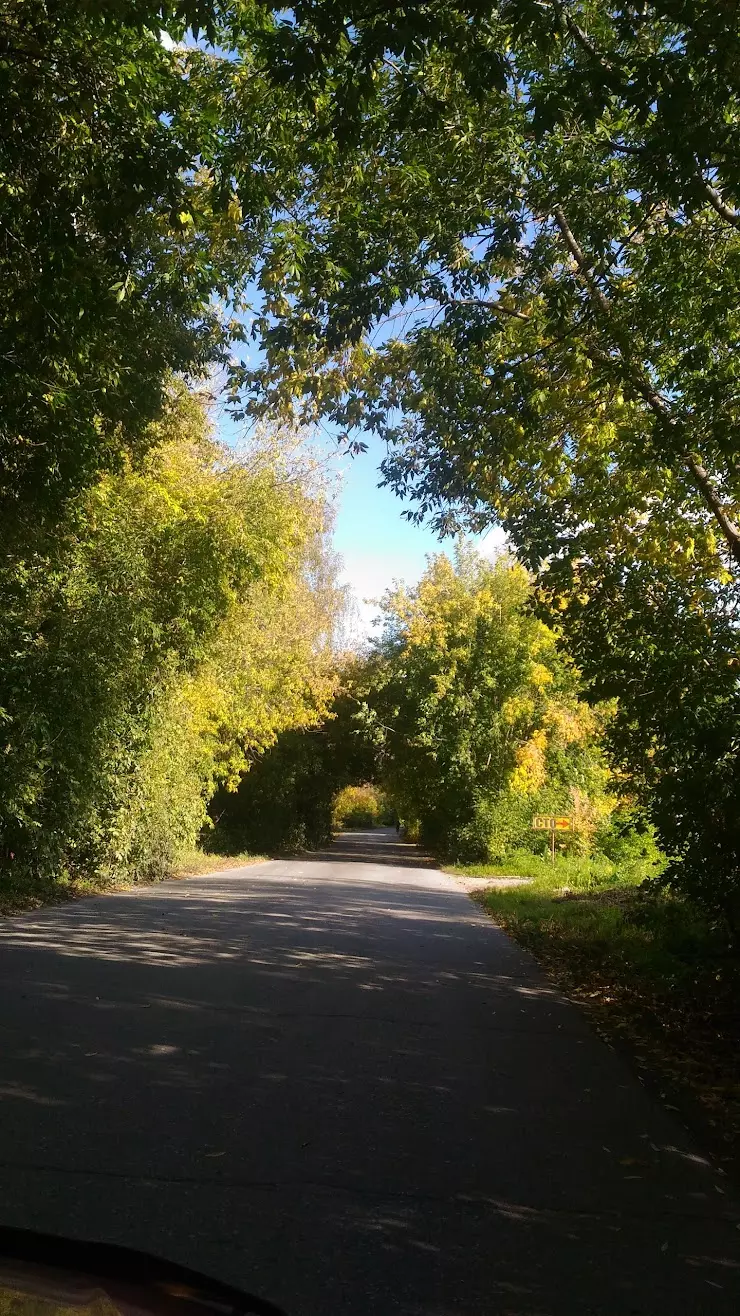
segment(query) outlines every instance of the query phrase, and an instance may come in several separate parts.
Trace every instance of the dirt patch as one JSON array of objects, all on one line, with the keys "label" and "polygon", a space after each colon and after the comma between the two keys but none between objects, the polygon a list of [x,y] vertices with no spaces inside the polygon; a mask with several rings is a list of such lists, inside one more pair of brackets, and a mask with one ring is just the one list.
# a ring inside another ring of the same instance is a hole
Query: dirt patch
[{"label": "dirt patch", "polygon": [[480,891],[488,889],[500,890],[532,884],[533,878],[517,876],[484,877],[466,876],[454,873],[455,880],[468,892]]}]

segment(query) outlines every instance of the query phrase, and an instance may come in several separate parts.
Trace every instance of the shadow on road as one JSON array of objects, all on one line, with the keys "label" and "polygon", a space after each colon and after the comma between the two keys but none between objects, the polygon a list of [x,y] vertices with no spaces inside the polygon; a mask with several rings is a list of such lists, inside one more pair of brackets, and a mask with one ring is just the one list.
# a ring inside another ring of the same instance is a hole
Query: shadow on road
[{"label": "shadow on road", "polygon": [[737,1311],[737,1234],[724,1185],[681,1132],[534,967],[428,859],[389,831],[342,834],[328,851],[90,900],[0,922],[0,1222],[122,1243],[183,1261],[270,1297],[296,1316],[611,1316]]},{"label": "shadow on road", "polygon": [[346,831],[337,834],[331,846],[319,851],[315,851],[303,857],[313,861],[325,863],[367,863],[388,865],[406,868],[436,868],[435,861],[416,845],[403,839],[393,828],[378,828],[365,831]]}]

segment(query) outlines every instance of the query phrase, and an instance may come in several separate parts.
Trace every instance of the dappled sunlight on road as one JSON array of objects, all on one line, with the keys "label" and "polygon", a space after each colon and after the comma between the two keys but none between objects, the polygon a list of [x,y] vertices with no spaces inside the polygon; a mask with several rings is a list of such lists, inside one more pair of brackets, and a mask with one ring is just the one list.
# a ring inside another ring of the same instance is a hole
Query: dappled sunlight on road
[{"label": "dappled sunlight on road", "polygon": [[[218,885],[205,896],[190,890],[182,897],[183,884],[161,888],[156,913],[152,916],[150,902],[138,901],[135,892],[12,920],[0,925],[0,949],[66,958],[178,970],[248,964],[253,981],[263,977],[316,985],[345,983],[361,990],[407,989],[415,997],[440,991],[448,982],[465,982],[468,988],[492,996],[508,993],[559,1002],[559,994],[547,984],[526,985],[504,972],[483,971],[482,965],[462,957],[452,970],[437,966],[424,974],[413,958],[398,959],[397,936],[417,938],[423,955],[438,941],[466,946],[468,911],[436,903],[432,897],[419,907],[409,907],[402,891],[391,905],[387,893],[373,900],[368,893],[359,898],[353,885],[331,881],[322,889],[321,918],[316,920],[316,891],[276,877],[271,881],[254,880],[248,895]],[[367,943],[374,942],[374,954],[361,954],[352,948],[355,942]],[[50,995],[67,989],[57,982],[46,983]],[[270,903],[283,901],[290,912],[270,908]],[[107,1003],[101,990],[95,1002],[105,1008]],[[471,905],[468,917],[473,924],[478,917]],[[43,993],[45,982],[39,978],[35,986]],[[404,926],[398,935],[393,927],[398,922]],[[403,947],[407,956],[413,942]]]},{"label": "dappled sunlight on road", "polygon": [[[14,1213],[53,1230],[60,1192],[73,1228],[139,1246],[159,1245],[170,1257],[192,1259],[172,1222],[192,1218],[199,1248],[209,1246],[222,1273],[234,1230],[263,1291],[279,1296],[287,1283],[285,1255],[303,1284],[320,1269],[322,1294],[333,1292],[335,1257],[343,1276],[367,1275],[370,1256],[412,1287],[405,1312],[428,1316],[489,1316],[491,1300],[513,1316],[548,1312],[553,1270],[581,1277],[583,1250],[596,1259],[582,1283],[597,1293],[603,1270],[630,1295],[634,1266],[650,1265],[665,1236],[687,1227],[697,1283],[727,1286],[736,1222],[714,1170],[650,1102],[615,1054],[593,1039],[585,1022],[450,878],[425,865],[399,868],[396,836],[341,840],[362,852],[352,867],[334,857],[305,856],[70,904],[0,923],[0,971],[5,1012],[0,1019],[0,1175]],[[438,1295],[441,1274],[456,1296],[452,1306]],[[149,1236],[141,1237],[141,1200]]]},{"label": "dappled sunlight on road", "polygon": [[44,1106],[60,1106],[65,1103],[43,1094],[20,1083],[8,1082],[0,1085],[0,1100],[8,1099],[25,1101]]},{"label": "dappled sunlight on road", "polygon": [[[326,849],[300,858],[300,862],[328,864],[344,864],[348,862],[396,867],[404,870],[403,877],[407,882],[411,877],[413,870],[435,870],[434,861],[417,846],[403,839],[392,828],[380,828],[366,831],[361,830],[341,832],[336,836],[332,845]],[[353,874],[353,880],[363,880],[362,869]]]}]

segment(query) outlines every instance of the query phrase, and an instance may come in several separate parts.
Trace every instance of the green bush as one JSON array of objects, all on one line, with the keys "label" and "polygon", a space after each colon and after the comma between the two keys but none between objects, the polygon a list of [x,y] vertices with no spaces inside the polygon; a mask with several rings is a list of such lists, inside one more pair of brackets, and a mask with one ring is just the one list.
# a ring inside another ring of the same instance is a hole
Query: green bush
[{"label": "green bush", "polygon": [[447,846],[450,856],[461,862],[490,862],[503,861],[512,850],[528,846],[531,839],[534,853],[543,848],[539,834],[531,832],[532,806],[527,799],[505,791],[499,798],[479,799],[476,803],[473,815],[469,822],[450,831]]},{"label": "green bush", "polygon": [[332,591],[324,555],[321,492],[286,467],[281,443],[267,439],[243,460],[211,443],[205,409],[182,389],[175,389],[147,460],[105,477],[69,505],[65,520],[51,527],[3,527],[0,563],[0,718],[5,752],[0,756],[0,886],[43,882],[145,880],[166,875],[184,850],[192,849],[206,820],[206,803],[217,781],[233,779],[247,760],[257,758],[285,726],[316,722],[334,689],[325,637],[331,626]]},{"label": "green bush", "polygon": [[213,832],[204,834],[205,847],[228,852],[246,850],[271,853],[294,853],[328,844],[332,835],[332,800],[337,786],[326,739],[322,733],[290,730],[283,733],[274,745],[242,775],[236,790],[219,789],[214,796],[209,809],[214,826]]},{"label": "green bush", "polygon": [[666,858],[659,849],[653,827],[645,821],[641,814],[628,808],[620,808],[615,811],[594,837],[594,847],[617,865],[627,879],[633,873],[640,880],[660,878],[666,867]]},{"label": "green bush", "polygon": [[379,791],[370,784],[345,786],[335,798],[332,814],[333,825],[336,830],[371,829],[381,824],[388,813],[388,809]]},{"label": "green bush", "polygon": [[620,886],[636,887],[646,883],[645,890],[647,897],[651,889],[649,883],[664,860],[657,851],[649,850],[639,863],[633,857],[625,861],[617,861],[598,851],[585,855],[556,853],[554,863],[549,854],[534,854],[531,849],[513,849],[504,860],[485,862],[459,862],[450,866],[451,871],[470,876],[516,876],[532,878],[538,889],[553,894],[563,890],[589,892]]}]

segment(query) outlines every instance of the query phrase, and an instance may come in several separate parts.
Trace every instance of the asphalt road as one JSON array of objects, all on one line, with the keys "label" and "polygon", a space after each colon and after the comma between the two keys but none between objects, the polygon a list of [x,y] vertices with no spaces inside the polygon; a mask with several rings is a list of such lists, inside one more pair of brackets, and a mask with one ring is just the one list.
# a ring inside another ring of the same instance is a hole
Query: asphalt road
[{"label": "asphalt road", "polygon": [[294,1316],[578,1316],[582,1313],[671,1315],[740,1311],[740,1218],[728,1187],[671,1117],[649,1097],[623,1062],[451,879],[421,865],[411,848],[378,834],[342,839],[332,851],[80,902],[0,923],[0,1222],[129,1245],[165,1255],[272,1298]]}]

